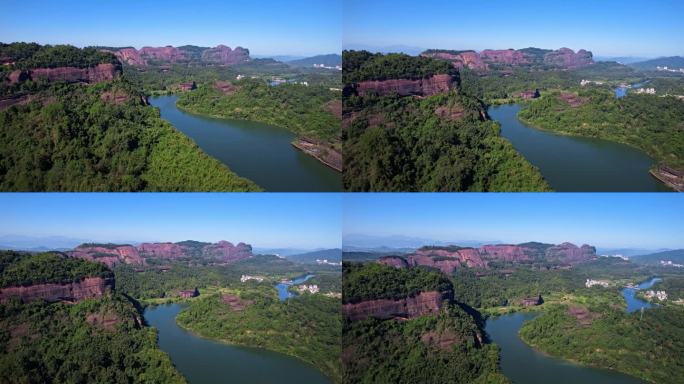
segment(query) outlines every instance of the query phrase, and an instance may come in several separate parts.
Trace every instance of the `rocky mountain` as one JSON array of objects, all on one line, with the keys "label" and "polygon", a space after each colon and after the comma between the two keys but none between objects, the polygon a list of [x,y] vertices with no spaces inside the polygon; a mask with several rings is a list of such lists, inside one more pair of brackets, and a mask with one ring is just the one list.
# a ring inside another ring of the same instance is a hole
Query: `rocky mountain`
[{"label": "rocky mountain", "polygon": [[72,257],[100,262],[110,267],[120,263],[139,265],[145,264],[147,259],[162,259],[173,260],[183,258],[203,258],[212,259],[218,262],[231,262],[253,257],[251,245],[240,243],[234,245],[227,241],[220,241],[216,243],[209,243],[193,241],[185,241],[176,243],[143,243],[137,246],[110,244],[94,244],[90,243],[82,244],[66,254]]},{"label": "rocky mountain", "polygon": [[345,317],[352,321],[357,321],[369,318],[373,318],[385,320],[390,319],[408,319],[431,314],[438,314],[444,306],[450,303],[453,299],[453,295],[451,291],[440,292],[436,291],[428,291],[426,292],[420,292],[415,295],[398,299],[385,299],[367,300],[355,303],[349,303],[343,304],[342,311]]},{"label": "rocky mountain", "polygon": [[124,63],[136,66],[145,66],[155,63],[184,63],[197,62],[206,64],[227,65],[233,65],[250,61],[249,50],[238,46],[234,49],[224,45],[219,45],[213,48],[187,45],[179,47],[168,46],[162,47],[144,47],[139,50],[132,48],[124,48],[107,50],[113,53]]},{"label": "rocky mountain", "polygon": [[391,94],[397,94],[400,96],[429,96],[450,91],[455,82],[454,79],[450,74],[439,74],[423,79],[412,80],[404,79],[394,79],[379,81],[364,81],[345,87],[345,92],[353,92],[361,96],[372,94],[380,96],[385,96]]},{"label": "rocky mountain", "polygon": [[11,72],[7,77],[7,81],[9,85],[14,85],[29,80],[36,82],[41,80],[45,80],[49,82],[60,81],[64,81],[70,83],[78,82],[87,83],[94,83],[111,80],[120,75],[121,71],[120,66],[108,63],[104,63],[91,67],[84,68],[70,67],[44,68],[38,68],[23,70],[18,69]]},{"label": "rocky mountain", "polygon": [[419,266],[426,266],[438,269],[445,273],[450,274],[456,269],[465,267],[472,268],[490,268],[489,263],[496,262],[523,263],[528,262],[550,262],[562,265],[572,265],[597,258],[594,246],[584,245],[580,247],[567,242],[557,245],[530,242],[516,245],[484,245],[478,248],[451,246],[429,246],[423,247],[406,256],[389,256],[378,258],[379,263],[399,268],[405,268]]},{"label": "rocky mountain", "polygon": [[576,52],[568,48],[561,48],[557,50],[549,50],[534,48],[527,48],[519,50],[510,49],[504,50],[484,50],[479,53],[473,50],[458,51],[448,50],[429,50],[422,52],[421,56],[449,61],[456,68],[461,69],[465,67],[482,72],[508,67],[537,66],[543,66],[560,69],[574,69],[588,66],[594,64],[592,53],[582,49]]},{"label": "rocky mountain", "polygon": [[0,303],[13,297],[18,298],[24,302],[28,302],[38,300],[44,300],[49,302],[64,301],[68,301],[72,302],[86,299],[97,298],[102,296],[114,288],[114,278],[91,277],[87,277],[80,281],[62,284],[49,283],[24,286],[12,286],[0,288]]}]

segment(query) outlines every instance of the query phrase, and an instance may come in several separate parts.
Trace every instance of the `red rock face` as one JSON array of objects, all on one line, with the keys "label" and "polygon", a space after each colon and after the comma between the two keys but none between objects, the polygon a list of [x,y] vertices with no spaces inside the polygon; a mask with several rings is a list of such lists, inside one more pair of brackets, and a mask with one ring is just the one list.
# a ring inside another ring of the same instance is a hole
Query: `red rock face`
[{"label": "red rock face", "polygon": [[237,47],[232,51],[230,47],[223,45],[218,45],[217,47],[208,49],[202,52],[202,60],[212,62],[228,65],[231,65],[246,62],[250,60],[249,51],[241,47]]},{"label": "red rock face", "polygon": [[409,265],[407,261],[403,258],[398,256],[386,256],[378,259],[377,262],[378,263],[385,265],[394,267],[400,269],[404,269],[409,267]]},{"label": "red rock face", "polygon": [[119,58],[119,60],[130,65],[143,66],[147,65],[147,62],[140,54],[135,48],[125,48],[113,53]]},{"label": "red rock face", "polygon": [[485,255],[483,256],[490,260],[513,261],[525,261],[531,259],[528,253],[532,250],[515,245],[485,245],[480,248],[480,253]]},{"label": "red rock face", "polygon": [[546,251],[546,258],[550,260],[554,260],[569,264],[574,264],[596,258],[596,248],[585,244],[579,247],[568,242],[548,248]]},{"label": "red rock face", "polygon": [[52,302],[57,301],[79,301],[85,299],[102,297],[108,291],[114,288],[114,279],[105,279],[98,277],[88,277],[79,282],[67,284],[39,284],[28,286],[13,286],[4,288],[0,288],[0,301],[4,302],[13,297],[20,298],[23,302],[27,302],[41,299]]},{"label": "red rock face", "polygon": [[173,259],[181,257],[185,255],[185,251],[181,246],[174,243],[143,243],[138,246],[138,248],[141,254],[145,257]]},{"label": "red rock face", "polygon": [[415,296],[397,300],[384,299],[363,301],[358,303],[351,303],[343,304],[343,315],[353,321],[362,320],[371,317],[379,319],[408,318],[412,318],[424,315],[439,313],[443,306],[445,301],[450,302],[452,293],[446,292],[428,291],[430,292],[422,292]]},{"label": "red rock face", "polygon": [[120,70],[113,64],[107,63],[88,68],[67,67],[47,68],[37,68],[25,71],[14,70],[8,77],[9,84],[15,84],[28,79],[35,81],[42,79],[52,82],[57,81],[94,83],[111,80],[120,74]]},{"label": "red rock face", "polygon": [[356,84],[355,89],[358,95],[363,96],[370,94],[375,94],[382,96],[396,93],[400,96],[428,96],[440,93],[444,93],[449,91],[453,83],[452,77],[447,74],[442,74],[423,79],[415,80],[399,79],[395,79],[380,81],[364,81]]},{"label": "red rock face", "polygon": [[572,50],[568,48],[561,48],[561,49],[547,53],[544,57],[544,63],[547,64],[556,66],[567,69],[572,69],[584,67],[594,63],[591,52],[581,49],[576,53]]},{"label": "red rock face", "polygon": [[204,254],[212,257],[216,257],[226,262],[236,261],[252,257],[252,248],[249,244],[239,243],[235,246],[231,243],[227,241],[219,241],[218,243],[205,246],[203,249]]},{"label": "red rock face", "polygon": [[67,253],[71,257],[75,257],[103,263],[111,268],[118,263],[145,265],[145,258],[174,259],[192,256],[201,256],[215,258],[224,262],[231,262],[253,257],[251,245],[240,243],[236,245],[226,241],[221,241],[215,244],[206,245],[201,250],[201,255],[196,255],[197,250],[192,250],[176,243],[143,243],[136,247],[129,245],[95,246],[82,245]]},{"label": "red rock face", "polygon": [[426,266],[438,269],[447,274],[452,274],[454,270],[461,267],[482,268],[486,268],[487,265],[477,250],[472,248],[465,248],[457,250],[451,250],[444,248],[431,249],[427,248],[420,248],[415,253],[408,256],[408,262],[410,266]]},{"label": "red rock face", "polygon": [[187,58],[183,51],[175,47],[169,46],[164,47],[144,47],[139,50],[138,53],[141,57],[147,59],[151,59],[161,61],[165,61],[174,62],[184,60]]},{"label": "red rock face", "polygon": [[484,50],[480,52],[480,56],[484,61],[489,62],[505,64],[512,65],[518,65],[530,63],[525,57],[523,53],[512,49],[506,50]]}]

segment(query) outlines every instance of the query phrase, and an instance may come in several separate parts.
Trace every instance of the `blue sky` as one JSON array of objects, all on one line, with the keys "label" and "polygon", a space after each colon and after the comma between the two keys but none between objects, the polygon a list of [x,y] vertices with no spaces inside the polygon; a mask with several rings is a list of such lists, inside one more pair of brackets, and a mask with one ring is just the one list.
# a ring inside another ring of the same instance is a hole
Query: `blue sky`
[{"label": "blue sky", "polygon": [[120,46],[157,46],[190,44],[205,46],[227,45],[231,47],[240,46],[247,48],[255,55],[311,55],[341,52],[341,0],[255,0],[237,1],[215,0],[119,0],[115,1],[73,0],[45,1],[41,0],[2,0],[0,7],[0,42],[33,41],[44,44],[62,44],[67,43],[78,46],[95,45]]},{"label": "blue sky", "polygon": [[120,194],[92,193],[78,194],[72,193],[20,194],[2,193],[0,197],[0,212],[4,212],[0,225],[0,237],[7,235],[38,237],[61,236],[105,242],[136,241],[180,241],[185,240],[245,242],[257,247],[326,248],[341,247],[341,198],[339,194],[327,193],[309,194],[265,193],[251,194],[229,193],[202,194],[186,193],[165,194],[161,193],[136,193]]},{"label": "blue sky", "polygon": [[343,47],[366,45],[379,47],[397,45],[425,48],[466,49],[498,49],[534,47],[556,49],[565,46],[576,50],[583,48],[601,56],[639,56],[643,57],[684,55],[684,1],[678,0],[500,0],[483,1],[442,0],[344,0]]},{"label": "blue sky", "polygon": [[557,243],[568,241],[578,244],[585,243],[600,247],[675,248],[684,248],[684,197],[675,193],[613,193],[579,194],[575,193],[475,193],[377,194],[343,194],[343,235],[360,234],[380,236],[399,235],[447,241],[464,240],[495,240],[511,243],[534,241]]}]

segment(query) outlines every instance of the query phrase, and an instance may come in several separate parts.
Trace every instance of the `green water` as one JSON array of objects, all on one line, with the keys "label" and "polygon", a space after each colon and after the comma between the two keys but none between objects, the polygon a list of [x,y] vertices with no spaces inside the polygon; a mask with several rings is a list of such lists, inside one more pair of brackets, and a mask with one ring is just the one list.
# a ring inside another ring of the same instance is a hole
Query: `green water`
[{"label": "green water", "polygon": [[645,382],[633,377],[607,370],[580,366],[576,364],[544,355],[528,346],[518,337],[518,332],[524,321],[532,319],[537,314],[529,313],[515,313],[487,320],[485,329],[491,340],[501,348],[501,367],[504,374],[515,383],[526,384],[579,384],[645,384]]},{"label": "green water", "polygon": [[158,343],[160,348],[170,356],[175,366],[186,378],[190,384],[221,383],[242,383],[265,384],[271,383],[286,384],[329,384],[333,382],[314,367],[289,356],[261,349],[233,346],[197,337],[185,331],[176,324],[175,319],[181,308],[177,303],[147,308],[143,314],[149,325],[158,329]]},{"label": "green water", "polygon": [[635,148],[622,144],[600,139],[565,136],[532,128],[519,121],[516,116],[522,106],[516,104],[511,105],[491,106],[488,111],[491,118],[501,123],[501,134],[512,143],[516,150],[524,156],[527,160],[538,168],[554,190],[573,192],[596,192],[600,191],[623,192],[642,192],[671,191],[665,185],[650,175],[649,170],[654,163],[650,157]]},{"label": "green water", "polygon": [[267,191],[280,192],[307,192],[342,191],[341,174],[295,148],[290,144],[296,135],[285,129],[255,122],[212,118],[185,113],[176,107],[177,95],[149,97],[150,104],[160,109],[161,117],[195,141],[204,152],[224,163],[234,172],[255,182]]}]

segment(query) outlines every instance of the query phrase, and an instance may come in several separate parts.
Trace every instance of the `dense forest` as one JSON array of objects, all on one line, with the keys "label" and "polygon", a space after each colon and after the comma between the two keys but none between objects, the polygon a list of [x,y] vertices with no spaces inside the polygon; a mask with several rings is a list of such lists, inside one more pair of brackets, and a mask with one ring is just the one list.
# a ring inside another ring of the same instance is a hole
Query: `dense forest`
[{"label": "dense forest", "polygon": [[[260,189],[257,185],[232,173],[225,165],[203,153],[192,141],[160,118],[158,111],[148,106],[144,95],[126,76],[117,76],[114,80],[86,85],[65,83],[61,81],[49,82],[45,79],[21,81],[14,85],[1,81],[2,94],[10,93],[9,104],[0,109],[0,190],[7,191],[255,191]],[[39,46],[35,44],[15,43],[1,46],[0,58],[5,61],[14,60],[14,64],[3,66],[2,78],[15,66],[44,66],[48,64],[66,66],[91,66],[98,63],[116,61],[114,55],[91,48],[81,49],[69,46]]]},{"label": "dense forest", "polygon": [[[391,96],[370,96],[360,97],[353,93],[343,95],[344,118],[343,123],[343,149],[345,164],[343,179],[344,189],[350,191],[546,191],[550,188],[537,169],[516,152],[511,144],[500,136],[499,125],[487,119],[484,105],[477,98],[455,90],[445,93],[423,98]],[[444,62],[425,58],[413,58],[405,55],[396,57],[401,67],[414,65],[422,74],[421,63],[431,60],[440,63]],[[393,56],[387,56],[384,60],[392,60]],[[370,55],[377,61],[378,55]],[[348,78],[354,78],[354,74],[350,73]],[[347,56],[343,56],[346,65]]]},{"label": "dense forest", "polygon": [[[609,302],[602,303],[595,300],[582,300],[582,304],[558,305],[545,310],[544,314],[524,324],[520,331],[521,338],[530,345],[552,355],[590,365],[612,369],[636,376],[651,382],[662,383],[681,383],[684,379],[684,368],[680,357],[684,355],[684,308],[673,305],[668,305],[649,309],[643,312],[626,313],[623,307],[616,307]],[[581,318],[572,315],[582,313]]]},{"label": "dense forest", "polygon": [[589,88],[580,90],[575,93],[561,92],[550,92],[538,100],[524,106],[518,116],[524,123],[565,134],[601,138],[619,142],[636,147],[663,163],[684,170],[684,103],[673,97],[658,97],[650,95],[629,94],[622,98],[616,98],[611,91]]},{"label": "dense forest", "polygon": [[343,83],[347,84],[373,80],[402,79],[417,79],[426,78],[436,74],[444,74],[455,73],[455,71],[448,62],[424,57],[415,57],[404,54],[394,53],[384,55],[379,53],[375,54],[365,51],[344,50],[343,53],[343,73],[342,77]]},{"label": "dense forest", "polygon": [[[98,299],[90,299],[71,304],[59,302],[51,303],[39,300],[24,304],[16,298],[0,303],[0,383],[77,383],[96,382],[119,383],[147,383],[156,382],[185,383],[184,379],[173,366],[170,359],[156,346],[156,330],[143,326],[140,312],[129,299],[117,292],[111,292]],[[74,281],[86,276],[102,276],[112,273],[100,264],[82,260],[64,258],[51,254],[34,255],[4,252],[0,264],[2,279],[2,286],[26,283],[53,283]]]},{"label": "dense forest", "polygon": [[11,191],[252,191],[260,189],[254,183],[237,176],[221,163],[205,154],[189,139],[160,118],[158,111],[145,105],[140,97],[124,78],[85,87],[74,84],[54,84],[48,89],[31,96],[33,101],[25,105],[16,105],[0,112],[0,190]]},{"label": "dense forest", "polygon": [[[306,294],[281,302],[272,286],[263,285],[245,286],[204,297],[194,301],[177,316],[178,325],[202,336],[223,341],[229,343],[264,348],[294,356],[315,366],[338,383],[342,382],[340,339],[341,320],[339,299],[332,298],[317,294]],[[233,308],[223,300],[223,295],[237,296],[245,304],[243,309]]]},{"label": "dense forest", "polygon": [[283,127],[299,135],[321,139],[328,142],[336,141],[339,136],[340,122],[339,118],[329,110],[329,105],[339,98],[339,92],[332,91],[323,86],[292,84],[284,84],[276,86],[270,86],[261,80],[243,79],[232,83],[234,91],[227,95],[212,85],[201,86],[197,91],[183,93],[176,104],[179,108],[195,113],[217,117],[257,121]]},{"label": "dense forest", "polygon": [[[372,319],[353,321],[345,318],[342,335],[344,378],[345,382],[353,383],[509,383],[499,371],[498,364],[499,354],[496,346],[480,342],[483,322],[478,313],[470,308],[453,303],[445,303],[445,310],[436,315],[427,315],[401,321]],[[405,297],[424,290],[450,290],[451,284],[441,273],[415,269],[399,269],[374,263],[354,264],[344,262],[343,285],[344,302],[373,299]]]},{"label": "dense forest", "polygon": [[400,269],[376,263],[355,263],[343,262],[343,299],[345,303],[352,303],[365,300],[378,299],[397,299],[415,295],[420,292],[427,291],[450,291],[452,288],[448,278],[439,273],[427,271],[420,268]]},{"label": "dense forest", "polygon": [[114,277],[112,273],[105,265],[74,258],[68,258],[62,255],[54,253],[30,254],[21,252],[9,251],[0,251],[0,287],[17,286],[24,286],[49,283],[60,284],[78,282],[87,277],[100,277],[107,278]]}]

